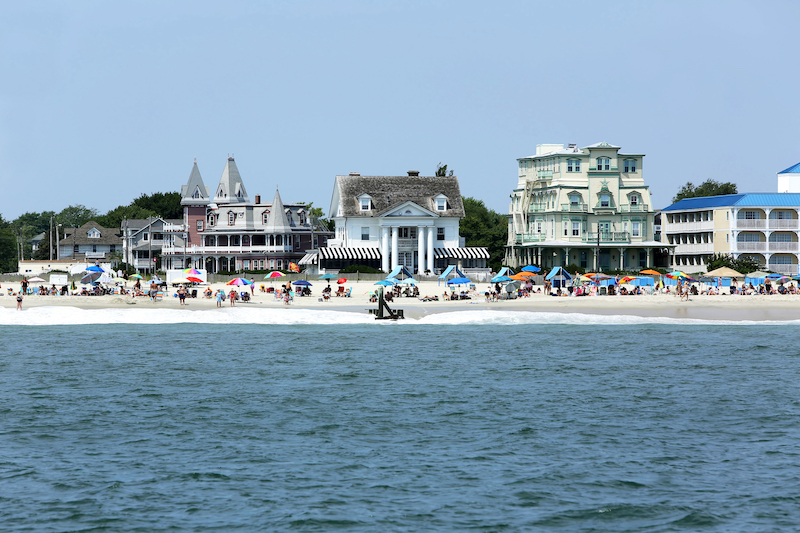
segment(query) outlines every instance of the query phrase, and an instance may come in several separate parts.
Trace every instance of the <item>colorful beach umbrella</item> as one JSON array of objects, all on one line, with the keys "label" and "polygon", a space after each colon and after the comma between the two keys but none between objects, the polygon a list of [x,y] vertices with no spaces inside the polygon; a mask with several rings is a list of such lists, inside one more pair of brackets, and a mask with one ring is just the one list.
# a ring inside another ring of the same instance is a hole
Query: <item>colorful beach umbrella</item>
[{"label": "colorful beach umbrella", "polygon": [[189,268],[182,270],[182,274],[183,273],[195,276],[197,275],[201,275],[202,273],[199,271],[193,268]]},{"label": "colorful beach umbrella", "polygon": [[248,280],[243,278],[235,278],[225,284],[227,285],[238,286],[242,286],[249,285],[252,283]]},{"label": "colorful beach umbrella", "polygon": [[298,286],[311,286],[313,285],[309,282],[305,280],[300,280],[292,282],[293,285]]},{"label": "colorful beach umbrella", "polygon": [[395,280],[386,279],[385,280],[381,280],[375,283],[375,285],[387,286],[391,286],[396,284]]},{"label": "colorful beach umbrella", "polygon": [[176,278],[171,281],[172,284],[186,284],[190,283],[190,280],[187,278]]},{"label": "colorful beach umbrella", "polygon": [[524,270],[515,275],[516,276],[518,276],[522,278],[526,278],[531,276],[535,276],[536,274],[532,271],[524,271]]},{"label": "colorful beach umbrella", "polygon": [[691,279],[688,275],[680,271],[676,271],[666,274],[666,277],[670,279],[678,280]]},{"label": "colorful beach umbrella", "polygon": [[297,263],[291,262],[290,261],[288,268],[288,270],[292,272],[299,273],[300,271],[300,269]]},{"label": "colorful beach umbrella", "polygon": [[131,279],[144,279],[142,278],[144,277],[137,273],[138,274],[134,274],[128,277]]},{"label": "colorful beach umbrella", "polygon": [[202,283],[203,281],[202,279],[192,276],[188,276],[186,279],[191,282],[196,283]]},{"label": "colorful beach umbrella", "polygon": [[638,279],[634,276],[625,276],[619,280],[619,283],[629,283],[636,279]]},{"label": "colorful beach umbrella", "polygon": [[286,275],[281,272],[277,271],[272,271],[274,272],[271,272],[265,276],[265,279],[274,278],[284,277]]}]

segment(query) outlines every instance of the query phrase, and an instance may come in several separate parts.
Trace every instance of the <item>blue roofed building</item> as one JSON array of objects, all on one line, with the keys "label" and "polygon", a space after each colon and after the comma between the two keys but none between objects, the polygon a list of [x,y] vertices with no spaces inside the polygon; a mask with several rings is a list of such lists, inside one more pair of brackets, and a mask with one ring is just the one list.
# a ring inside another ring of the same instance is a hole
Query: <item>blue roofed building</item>
[{"label": "blue roofed building", "polygon": [[670,261],[670,268],[682,270],[688,273],[705,273],[708,260],[713,254],[722,253],[737,257],[749,257],[756,260],[764,269],[788,275],[798,275],[800,265],[800,163],[778,173],[778,189],[787,192],[736,194],[682,199],[662,210],[662,240],[674,246]]}]

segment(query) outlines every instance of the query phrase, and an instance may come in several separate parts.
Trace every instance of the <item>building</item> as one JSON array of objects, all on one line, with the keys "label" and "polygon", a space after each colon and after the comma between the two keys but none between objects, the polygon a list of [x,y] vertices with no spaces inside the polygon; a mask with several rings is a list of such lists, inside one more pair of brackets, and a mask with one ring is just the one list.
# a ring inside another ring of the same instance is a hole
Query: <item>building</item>
[{"label": "building", "polygon": [[64,237],[59,240],[57,255],[60,260],[74,260],[94,263],[98,261],[109,261],[112,254],[121,253],[122,249],[122,238],[119,228],[104,228],[92,220],[78,228],[63,227]]},{"label": "building", "polygon": [[619,147],[602,142],[580,149],[575,145],[547,144],[537,145],[535,155],[518,159],[518,183],[512,194],[509,216],[509,239],[506,247],[505,264],[516,267],[532,264],[545,268],[573,264],[589,270],[640,269],[654,266],[654,253],[666,245],[654,239],[654,216],[649,189],[643,178],[643,154],[622,154]]},{"label": "building", "polygon": [[800,163],[798,163],[778,173],[777,174],[777,180],[778,192],[783,193],[800,193]]},{"label": "building", "polygon": [[[212,273],[224,271],[288,269],[290,263],[299,261],[309,249],[324,245],[332,233],[313,227],[305,204],[284,204],[277,189],[272,203],[262,203],[260,195],[255,195],[254,202],[250,199],[233,157],[228,157],[221,179],[213,191],[205,185],[195,160],[188,182],[181,189],[181,204],[184,209],[184,217],[180,224],[164,223],[164,243],[162,247],[163,269],[198,268]],[[180,239],[166,239],[169,234],[180,234]]]},{"label": "building", "polygon": [[459,222],[465,215],[457,176],[423,177],[416,171],[409,171],[407,176],[362,176],[358,173],[336,176],[330,207],[329,216],[335,223],[335,239],[328,240],[328,247],[319,249],[319,268],[324,269],[340,269],[354,264],[369,266],[388,272],[398,266],[404,266],[411,272],[436,274],[450,265],[460,265],[463,271],[477,275],[489,273],[486,262],[490,255],[485,247],[465,247],[459,233]]},{"label": "building", "polygon": [[160,217],[153,217],[149,219],[127,219],[122,222],[123,256],[123,261],[140,271],[152,271],[159,266],[156,260],[163,254],[163,246],[167,245],[179,249],[184,245],[184,232],[176,228],[183,225],[183,220],[177,219],[166,220]]}]

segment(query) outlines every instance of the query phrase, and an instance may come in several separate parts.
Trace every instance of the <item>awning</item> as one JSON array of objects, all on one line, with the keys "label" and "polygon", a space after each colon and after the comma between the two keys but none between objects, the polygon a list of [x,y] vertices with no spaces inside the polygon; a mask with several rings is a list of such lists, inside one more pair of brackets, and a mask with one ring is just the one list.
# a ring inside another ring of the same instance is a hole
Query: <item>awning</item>
[{"label": "awning", "polygon": [[321,260],[329,259],[352,260],[381,260],[381,255],[379,248],[354,247],[323,247],[319,249]]},{"label": "awning", "polygon": [[489,259],[490,257],[487,247],[465,247],[463,248],[434,248],[434,255],[436,259],[443,258],[472,259]]},{"label": "awning", "polygon": [[316,264],[318,255],[316,251],[306,254],[298,261],[298,265],[307,265]]}]

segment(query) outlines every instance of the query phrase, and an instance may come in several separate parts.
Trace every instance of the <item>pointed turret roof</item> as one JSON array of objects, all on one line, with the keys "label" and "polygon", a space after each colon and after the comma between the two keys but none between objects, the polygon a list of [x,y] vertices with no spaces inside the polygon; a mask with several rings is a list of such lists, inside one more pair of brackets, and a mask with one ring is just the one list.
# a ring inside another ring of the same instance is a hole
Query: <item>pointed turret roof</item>
[{"label": "pointed turret roof", "polygon": [[271,207],[268,220],[265,226],[265,232],[268,233],[280,234],[285,233],[291,233],[292,229],[285,212],[285,209],[278,190],[276,188],[276,193]]},{"label": "pointed turret roof", "polygon": [[181,205],[191,204],[196,205],[208,204],[210,201],[210,193],[209,188],[205,186],[199,171],[197,164],[195,159],[189,179],[186,185],[181,185]]},{"label": "pointed turret roof", "polygon": [[228,157],[227,162],[218,186],[215,193],[214,202],[218,204],[237,203],[249,203],[250,201],[233,157]]},{"label": "pointed turret roof", "polygon": [[800,173],[800,163],[798,163],[780,172],[779,173],[779,174],[790,173]]}]

